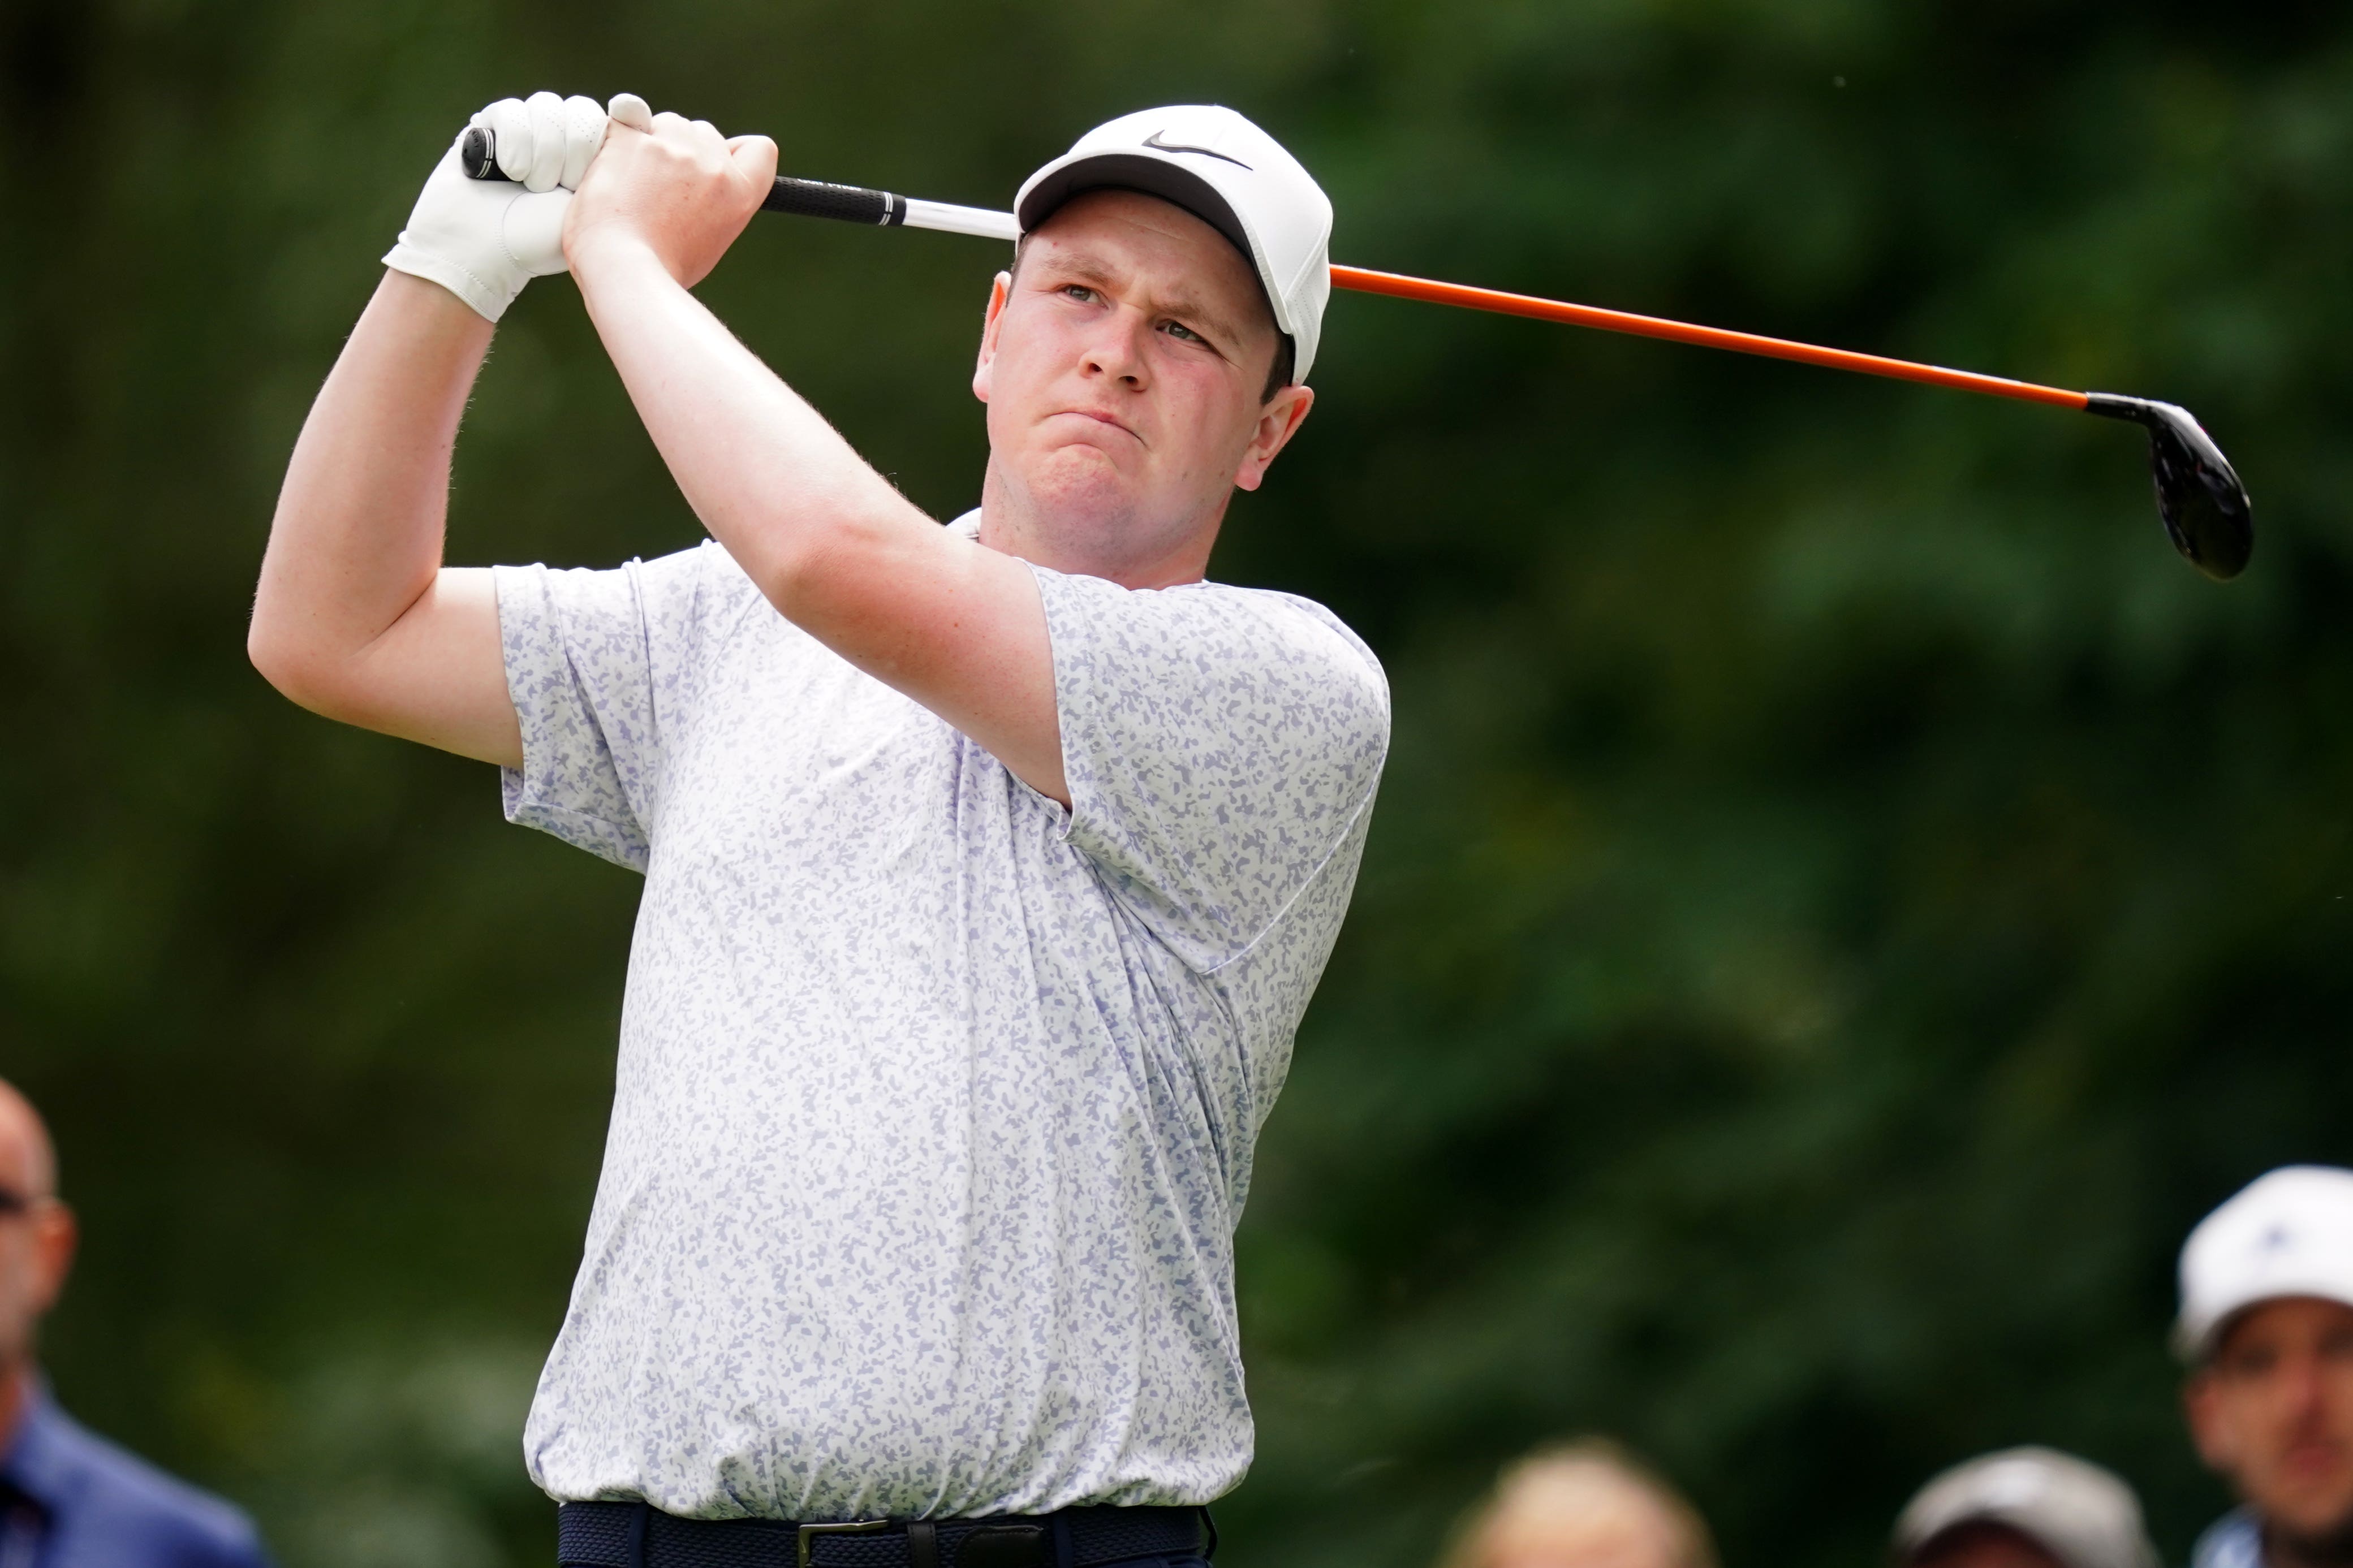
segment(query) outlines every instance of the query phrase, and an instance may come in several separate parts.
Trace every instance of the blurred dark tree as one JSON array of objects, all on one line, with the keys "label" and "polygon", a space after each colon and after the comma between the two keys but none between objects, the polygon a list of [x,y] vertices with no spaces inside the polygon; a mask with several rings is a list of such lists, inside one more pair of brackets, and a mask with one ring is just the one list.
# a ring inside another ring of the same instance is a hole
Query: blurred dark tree
[{"label": "blurred dark tree", "polygon": [[[1417,1564],[1501,1459],[1546,1436],[1615,1432],[1693,1489],[1738,1564],[1869,1563],[1899,1501],[1930,1468],[2000,1443],[2056,1442],[2120,1468],[2141,1486],[2168,1559],[2222,1502],[2179,1437],[2164,1343],[2173,1249],[2203,1209],[2272,1163],[2353,1158],[2343,1049],[2352,1007],[2353,450],[2353,15],[2333,6],[1736,0],[1137,5],[384,0],[24,0],[0,16],[6,124],[0,359],[0,1063],[54,1118],[90,1247],[50,1345],[57,1386],[86,1418],[255,1506],[290,1567],[547,1563],[551,1527],[514,1447],[536,1361],[561,1312],[598,1156],[635,879],[500,821],[485,770],[324,724],[277,700],[243,663],[242,618],[278,477],[302,415],[438,148],[473,106],[509,90],[620,89],[779,138],[791,170],[992,205],[1086,124],[1148,101],[1229,101],[1289,140],[1335,195],[1340,258],[2186,402],[2249,476],[2262,532],[2253,572],[2226,589],[2194,577],[2158,534],[2135,433],[2063,414],[1362,298],[1334,303],[1309,433],[1231,522],[1218,573],[1322,597],[1376,644],[1397,690],[1397,746],[1357,904],[1262,1148],[1240,1276],[1261,1458],[1222,1514],[1232,1564]],[[717,309],[922,503],[945,516],[971,504],[985,448],[965,382],[994,250],[981,242],[764,220],[705,289]],[[561,279],[541,282],[508,317],[461,447],[452,558],[607,563],[697,535]]]}]

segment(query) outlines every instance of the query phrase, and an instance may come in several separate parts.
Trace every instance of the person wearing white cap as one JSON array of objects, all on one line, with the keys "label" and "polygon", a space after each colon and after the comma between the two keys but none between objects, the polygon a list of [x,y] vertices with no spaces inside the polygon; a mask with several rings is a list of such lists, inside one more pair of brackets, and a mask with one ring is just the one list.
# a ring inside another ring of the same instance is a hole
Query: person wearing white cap
[{"label": "person wearing white cap", "polygon": [[2194,1228],[2181,1253],[2176,1350],[2192,1367],[2184,1394],[2188,1419],[2201,1459],[2233,1483],[2243,1505],[2206,1531],[2193,1552],[2193,1568],[2331,1568],[2353,1560],[2353,1170],[2295,1165],[2268,1173],[2228,1201]]},{"label": "person wearing white cap", "polygon": [[[1236,1331],[1232,1244],[1258,1136],[1348,901],[1388,740],[1388,691],[1372,652],[1322,605],[1204,577],[1232,492],[1257,487],[1312,407],[1332,209],[1312,177],[1262,130],[1220,107],[1156,109],[1103,126],[1023,185],[1015,264],[992,280],[974,379],[990,443],[978,508],[943,528],[900,494],[692,296],[769,190],[776,149],[617,98],[611,114],[549,94],[486,110],[511,185],[464,180],[451,153],[435,172],[295,448],[263,567],[248,645],[266,678],[319,712],[500,764],[506,815],[643,874],[609,1136],[581,1270],[525,1428],[527,1467],[555,1500],[565,1563],[1012,1568],[1202,1563],[1215,1541],[1200,1509],[1242,1476],[1253,1445]],[[567,269],[647,427],[712,542],[614,571],[456,570],[440,558],[451,445],[494,321],[531,278]]]},{"label": "person wearing white cap", "polygon": [[2021,1447],[1978,1457],[1934,1477],[1901,1512],[1893,1536],[1894,1556],[1900,1568],[2157,1568],[2156,1554],[2147,1537],[2138,1501],[2130,1488],[2112,1472],[2071,1455],[2039,1447]]}]

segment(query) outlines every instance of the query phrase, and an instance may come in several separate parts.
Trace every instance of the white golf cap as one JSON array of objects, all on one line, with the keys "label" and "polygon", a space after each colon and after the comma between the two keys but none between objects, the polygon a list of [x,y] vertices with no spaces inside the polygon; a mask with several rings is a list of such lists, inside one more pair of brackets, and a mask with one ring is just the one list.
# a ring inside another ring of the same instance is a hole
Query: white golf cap
[{"label": "white golf cap", "polygon": [[1895,1552],[1904,1562],[1932,1555],[1939,1538],[1971,1524],[1993,1524],[2011,1529],[2036,1542],[2066,1568],[2156,1568],[2157,1558],[2147,1539],[2138,1501],[2127,1486],[2109,1471],[2074,1457],[2047,1448],[2026,1447],[1987,1455],[1949,1469],[1931,1480],[1905,1509],[1894,1531]]},{"label": "white golf cap", "polygon": [[1134,189],[1168,200],[1212,224],[1253,262],[1280,328],[1293,342],[1293,382],[1303,382],[1314,360],[1330,287],[1328,249],[1334,211],[1323,190],[1296,159],[1257,125],[1231,109],[1216,106],[1174,106],[1125,114],[1086,133],[1065,154],[1039,169],[1020,186],[1015,214],[1024,235],[1038,226],[1065,202],[1082,192],[1101,188]]},{"label": "white golf cap", "polygon": [[2236,1313],[2267,1300],[2309,1296],[2353,1305],[2353,1170],[2307,1165],[2276,1169],[2249,1184],[2199,1224],[2183,1247],[2179,1263],[2180,1309],[2174,1332],[2175,1350],[2186,1360],[2200,1361],[2213,1351],[2221,1328]]}]

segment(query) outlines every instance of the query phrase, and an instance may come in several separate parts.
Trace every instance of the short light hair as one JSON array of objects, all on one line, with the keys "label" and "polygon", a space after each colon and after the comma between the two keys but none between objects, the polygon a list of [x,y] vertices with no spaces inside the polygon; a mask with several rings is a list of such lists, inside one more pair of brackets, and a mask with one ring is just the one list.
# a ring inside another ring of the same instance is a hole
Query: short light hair
[{"label": "short light hair", "polygon": [[1486,1568],[1496,1539],[1506,1531],[1556,1525],[1573,1530],[1630,1505],[1649,1511],[1661,1530],[1667,1568],[1719,1568],[1711,1534],[1698,1510],[1660,1475],[1609,1438],[1588,1437],[1541,1448],[1507,1466],[1490,1492],[1458,1523],[1441,1560],[1442,1568]]}]

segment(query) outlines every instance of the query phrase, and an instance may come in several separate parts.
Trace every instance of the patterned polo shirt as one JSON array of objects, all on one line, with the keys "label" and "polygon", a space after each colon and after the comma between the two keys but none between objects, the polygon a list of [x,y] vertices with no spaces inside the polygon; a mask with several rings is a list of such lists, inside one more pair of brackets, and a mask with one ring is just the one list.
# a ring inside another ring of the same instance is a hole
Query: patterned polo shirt
[{"label": "patterned polo shirt", "polygon": [[1033,567],[1050,634],[1070,810],[1038,794],[942,719],[845,661],[780,616],[718,544],[608,571],[498,570],[501,635],[526,761],[503,779],[507,815],[645,874],[624,1005],[612,1121],[581,1268],[525,1431],[531,1474],[558,1500],[642,1499],[674,1515],[816,1520],[1036,1512],[1083,1502],[1203,1503],[1238,1482],[1252,1452],[1235,1321],[1232,1243],[1258,1137],[1349,899],[1388,738],[1388,692],[1373,654],[1326,609],[1293,595],[1203,583],[1150,592]]}]

